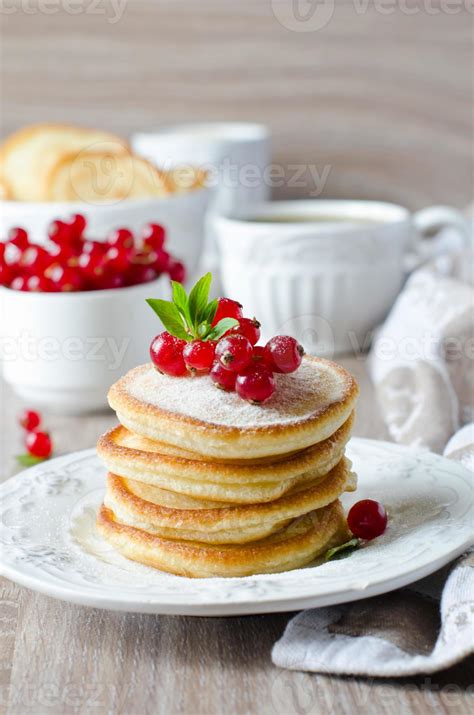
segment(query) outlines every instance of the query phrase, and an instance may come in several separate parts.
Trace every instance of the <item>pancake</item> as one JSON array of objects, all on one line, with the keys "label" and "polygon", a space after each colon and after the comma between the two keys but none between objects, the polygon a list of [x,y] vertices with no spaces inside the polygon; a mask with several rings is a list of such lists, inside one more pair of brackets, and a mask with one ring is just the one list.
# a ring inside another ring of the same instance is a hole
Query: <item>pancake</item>
[{"label": "pancake", "polygon": [[303,475],[305,480],[325,476],[341,459],[352,428],[353,420],[352,416],[329,438],[298,453],[282,456],[276,461],[231,463],[206,462],[201,459],[193,459],[192,453],[188,452],[188,459],[160,453],[163,445],[130,432],[126,428],[118,426],[100,438],[97,447],[98,453],[111,473],[198,498],[241,503],[266,501],[277,498],[298,482]]},{"label": "pancake", "polygon": [[301,567],[308,564],[334,546],[345,542],[350,536],[341,504],[338,500],[325,507],[293,520],[285,527],[265,538],[245,545],[227,545],[205,544],[201,542],[165,539],[134,527],[121,524],[111,510],[104,506],[100,509],[97,520],[97,528],[105,539],[127,558],[161,570],[189,577],[236,577],[257,574],[281,572]]},{"label": "pancake", "polygon": [[345,369],[333,362],[320,358],[305,356],[299,369],[294,373],[275,376],[277,388],[272,397],[263,405],[254,405],[242,399],[236,394],[218,390],[207,375],[177,378],[161,374],[150,363],[134,368],[111,387],[108,397],[110,406],[116,411],[119,421],[131,431],[139,435],[209,457],[224,459],[251,459],[279,455],[304,449],[328,438],[348,419],[354,408],[358,393],[357,382]]},{"label": "pancake", "polygon": [[105,506],[112,510],[119,522],[165,538],[180,539],[220,544],[229,543],[239,544],[261,539],[282,528],[295,518],[311,511],[327,506],[347,490],[354,490],[356,482],[349,460],[344,459],[325,477],[295,490],[279,499],[268,503],[237,506],[220,502],[216,503],[194,499],[138,482],[109,474],[104,502]]}]

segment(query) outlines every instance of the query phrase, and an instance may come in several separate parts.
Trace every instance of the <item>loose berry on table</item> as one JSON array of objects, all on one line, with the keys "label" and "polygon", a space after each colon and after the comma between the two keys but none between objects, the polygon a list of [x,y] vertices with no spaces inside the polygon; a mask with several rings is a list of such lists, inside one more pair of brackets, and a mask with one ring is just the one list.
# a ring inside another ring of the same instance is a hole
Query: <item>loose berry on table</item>
[{"label": "loose berry on table", "polygon": [[26,434],[25,445],[29,454],[35,457],[42,458],[48,458],[52,452],[52,442],[48,433],[37,431],[31,431]]},{"label": "loose berry on table", "polygon": [[27,432],[33,431],[37,429],[41,423],[41,416],[37,411],[33,410],[25,409],[19,417],[19,423]]}]

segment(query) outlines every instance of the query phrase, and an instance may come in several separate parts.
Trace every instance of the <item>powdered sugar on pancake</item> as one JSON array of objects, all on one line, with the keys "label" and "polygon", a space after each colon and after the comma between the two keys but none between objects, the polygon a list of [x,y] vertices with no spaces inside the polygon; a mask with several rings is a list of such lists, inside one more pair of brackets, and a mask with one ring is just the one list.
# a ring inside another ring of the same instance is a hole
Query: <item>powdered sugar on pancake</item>
[{"label": "powdered sugar on pancake", "polygon": [[334,363],[304,359],[300,368],[294,373],[287,375],[276,375],[277,389],[268,402],[262,405],[253,405],[240,398],[236,393],[228,393],[216,388],[208,376],[175,378],[160,374],[150,365],[142,366],[128,375],[126,388],[130,395],[141,401],[171,412],[180,414],[213,424],[239,428],[297,423],[324,411],[332,404],[348,398],[352,382],[350,376]]}]

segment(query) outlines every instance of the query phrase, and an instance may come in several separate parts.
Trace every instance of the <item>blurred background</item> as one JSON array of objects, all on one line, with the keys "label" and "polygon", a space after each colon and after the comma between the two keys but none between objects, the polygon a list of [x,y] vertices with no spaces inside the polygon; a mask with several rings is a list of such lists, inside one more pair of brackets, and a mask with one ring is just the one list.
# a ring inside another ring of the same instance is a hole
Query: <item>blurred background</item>
[{"label": "blurred background", "polygon": [[[409,0],[405,2],[330,0],[291,2],[287,0],[200,0],[1,0],[1,132],[3,137],[25,124],[44,121],[68,122],[112,130],[126,136],[137,130],[151,130],[164,123],[213,120],[239,120],[265,122],[273,133],[273,160],[290,168],[284,185],[273,188],[275,198],[310,196],[385,199],[417,209],[434,202],[463,207],[472,200],[472,6],[461,0]],[[295,179],[291,164],[312,164],[313,170]]]}]

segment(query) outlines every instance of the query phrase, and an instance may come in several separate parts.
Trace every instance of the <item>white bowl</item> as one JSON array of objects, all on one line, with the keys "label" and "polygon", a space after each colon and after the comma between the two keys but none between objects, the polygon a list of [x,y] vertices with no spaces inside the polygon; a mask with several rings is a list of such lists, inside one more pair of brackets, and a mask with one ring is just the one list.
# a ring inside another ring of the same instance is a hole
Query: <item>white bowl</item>
[{"label": "white bowl", "polygon": [[79,202],[38,202],[0,201],[0,240],[4,240],[10,228],[16,226],[24,227],[35,241],[40,243],[46,240],[48,224],[56,218],[66,218],[75,213],[81,213],[87,218],[88,224],[87,234],[96,240],[104,240],[109,232],[115,228],[124,227],[138,233],[147,222],[154,222],[162,224],[168,232],[167,248],[174,256],[184,262],[191,277],[195,273],[202,251],[204,219],[211,192],[209,188],[204,187],[194,191],[173,194],[168,197],[125,200],[113,204],[95,205]]},{"label": "white bowl", "polygon": [[145,284],[112,290],[70,293],[29,293],[0,288],[0,334],[3,378],[29,405],[41,407],[65,414],[80,414],[107,408],[106,394],[110,386],[129,369],[148,360],[150,341],[164,328],[144,299],[151,297],[169,298],[169,283],[164,276]]}]

